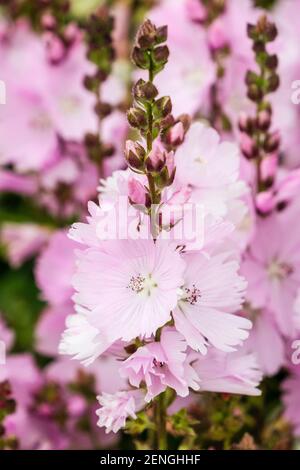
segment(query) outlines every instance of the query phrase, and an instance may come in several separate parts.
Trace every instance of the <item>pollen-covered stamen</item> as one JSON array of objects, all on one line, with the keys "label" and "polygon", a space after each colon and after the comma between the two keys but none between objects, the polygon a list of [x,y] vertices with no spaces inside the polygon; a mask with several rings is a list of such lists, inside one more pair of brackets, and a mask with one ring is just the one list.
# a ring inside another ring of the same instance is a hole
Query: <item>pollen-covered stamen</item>
[{"label": "pollen-covered stamen", "polygon": [[126,287],[130,289],[134,292],[138,293],[142,293],[148,296],[150,296],[154,289],[158,287],[157,283],[156,282],[152,277],[151,273],[150,272],[147,276],[143,276],[140,274],[131,277],[128,286]]},{"label": "pollen-covered stamen", "polygon": [[185,294],[184,300],[188,302],[192,305],[195,305],[200,297],[201,297],[201,293],[199,289],[197,288],[195,284],[194,284],[190,287],[192,288],[186,287],[184,289]]},{"label": "pollen-covered stamen", "polygon": [[128,285],[127,288],[131,289],[134,292],[138,293],[142,291],[144,287],[144,283],[145,279],[141,274],[136,275],[138,276],[133,276],[131,277]]},{"label": "pollen-covered stamen", "polygon": [[161,368],[163,367],[165,363],[161,361],[157,361],[155,357],[153,360],[153,364],[155,367],[159,367]]},{"label": "pollen-covered stamen", "polygon": [[283,262],[278,261],[280,260],[274,259],[269,263],[269,264],[267,268],[270,279],[274,279],[282,280],[286,278],[293,273],[293,268],[290,264]]}]

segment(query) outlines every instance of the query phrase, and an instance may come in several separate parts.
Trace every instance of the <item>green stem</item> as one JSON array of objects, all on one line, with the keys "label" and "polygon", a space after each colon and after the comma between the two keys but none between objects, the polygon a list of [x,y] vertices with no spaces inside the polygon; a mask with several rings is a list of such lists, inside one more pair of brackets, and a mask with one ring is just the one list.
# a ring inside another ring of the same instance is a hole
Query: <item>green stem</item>
[{"label": "green stem", "polygon": [[168,445],[167,444],[166,420],[166,408],[165,399],[166,395],[163,391],[157,398],[155,405],[155,412],[156,434],[156,450],[167,450]]}]

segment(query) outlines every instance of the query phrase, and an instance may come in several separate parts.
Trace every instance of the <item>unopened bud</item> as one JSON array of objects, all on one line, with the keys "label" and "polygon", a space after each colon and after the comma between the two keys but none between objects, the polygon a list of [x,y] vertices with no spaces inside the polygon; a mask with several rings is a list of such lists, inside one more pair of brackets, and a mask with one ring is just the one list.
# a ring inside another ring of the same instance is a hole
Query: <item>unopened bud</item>
[{"label": "unopened bud", "polygon": [[133,107],[128,110],[127,114],[127,118],[130,125],[135,128],[141,129],[146,128],[147,124],[147,116],[145,111],[140,108],[134,107]]},{"label": "unopened bud", "polygon": [[147,52],[137,47],[135,47],[133,48],[132,57],[131,55],[132,60],[135,64],[137,66],[140,68],[144,69],[148,69],[150,66],[150,58]]},{"label": "unopened bud", "polygon": [[156,118],[164,117],[162,118],[164,118],[170,114],[172,110],[172,104],[171,100],[169,96],[164,96],[159,99],[155,102],[153,112]]},{"label": "unopened bud", "polygon": [[130,167],[134,169],[141,170],[144,166],[144,159],[146,154],[145,150],[142,145],[137,142],[134,142],[130,140],[127,140],[125,146],[125,157]]},{"label": "unopened bud", "polygon": [[168,35],[168,27],[167,25],[163,25],[165,26],[158,27],[156,31],[155,41],[157,45],[158,44],[159,44],[167,41]]},{"label": "unopened bud", "polygon": [[276,131],[271,134],[268,134],[265,140],[264,145],[265,152],[272,153],[278,150],[280,143],[280,135],[279,131]]},{"label": "unopened bud", "polygon": [[258,149],[256,144],[253,139],[252,139],[246,134],[242,134],[241,147],[242,152],[247,159],[252,159],[256,157],[257,155]]},{"label": "unopened bud", "polygon": [[248,89],[247,94],[248,97],[251,101],[258,102],[262,99],[263,95],[261,89],[255,84],[251,84]]},{"label": "unopened bud", "polygon": [[165,166],[166,162],[166,153],[159,148],[159,146],[155,146],[152,150],[145,161],[147,170],[151,173],[160,173]]},{"label": "unopened bud", "polygon": [[135,85],[133,91],[134,97],[137,99],[153,100],[158,94],[158,91],[154,84],[150,82],[146,82],[142,79],[140,79]]},{"label": "unopened bud", "polygon": [[269,55],[266,59],[266,65],[269,69],[274,70],[278,67],[278,59],[277,55],[273,54],[275,55]]},{"label": "unopened bud", "polygon": [[269,77],[268,82],[267,88],[268,92],[273,92],[277,90],[279,86],[280,82],[279,76],[278,75],[274,73]]},{"label": "unopened bud", "polygon": [[165,64],[167,62],[169,55],[169,50],[167,46],[165,45],[161,46],[159,46],[154,49],[153,54],[153,58],[155,63],[161,65]]},{"label": "unopened bud", "polygon": [[266,131],[270,127],[271,121],[271,116],[269,112],[265,110],[264,110],[260,112],[259,113],[257,119],[257,125],[260,130]]},{"label": "unopened bud", "polygon": [[145,187],[138,181],[134,178],[130,178],[128,182],[128,196],[131,204],[134,205],[146,205],[146,200],[147,192]]},{"label": "unopened bud", "polygon": [[251,135],[253,134],[254,126],[253,120],[252,118],[247,116],[247,114],[243,112],[240,115],[238,123],[240,131],[249,135]]},{"label": "unopened bud", "polygon": [[175,124],[175,125],[171,127],[167,133],[166,138],[167,143],[171,145],[177,146],[181,144],[183,142],[185,133],[183,125],[181,121],[180,121]]},{"label": "unopened bud", "polygon": [[156,31],[157,31],[155,26],[148,18],[140,27],[138,30],[136,39],[137,43],[140,48],[145,49],[149,48],[155,44],[156,35]]}]

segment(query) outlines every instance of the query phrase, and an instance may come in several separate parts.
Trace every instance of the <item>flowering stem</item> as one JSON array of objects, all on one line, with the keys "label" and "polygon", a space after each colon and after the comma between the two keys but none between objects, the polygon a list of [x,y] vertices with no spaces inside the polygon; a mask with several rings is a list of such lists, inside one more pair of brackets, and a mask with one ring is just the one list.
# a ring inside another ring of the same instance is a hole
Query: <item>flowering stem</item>
[{"label": "flowering stem", "polygon": [[167,450],[167,443],[166,420],[166,407],[165,400],[166,394],[164,392],[159,395],[155,404],[155,412],[156,434],[156,440],[155,445],[158,450]]}]

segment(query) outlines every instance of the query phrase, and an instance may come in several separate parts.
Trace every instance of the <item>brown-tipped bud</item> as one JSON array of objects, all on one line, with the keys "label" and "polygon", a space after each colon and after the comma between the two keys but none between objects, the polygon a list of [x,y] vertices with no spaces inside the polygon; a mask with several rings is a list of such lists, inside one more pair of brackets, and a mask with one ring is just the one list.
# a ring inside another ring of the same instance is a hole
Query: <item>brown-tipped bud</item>
[{"label": "brown-tipped bud", "polygon": [[157,44],[159,44],[167,41],[168,33],[168,27],[167,25],[163,25],[165,26],[158,27],[156,31],[156,37],[155,35],[156,43]]},{"label": "brown-tipped bud", "polygon": [[265,131],[269,129],[271,122],[271,117],[270,113],[266,110],[265,110],[258,112],[257,121],[257,127],[261,130]]},{"label": "brown-tipped bud", "polygon": [[278,149],[280,145],[280,132],[278,131],[276,131],[271,134],[267,135],[267,136],[264,143],[264,150],[268,153],[272,153],[278,150]]},{"label": "brown-tipped bud", "polygon": [[147,158],[145,162],[147,171],[151,173],[160,173],[163,169],[165,167],[166,161],[166,156],[165,152],[163,152],[158,148],[154,148],[150,153]]},{"label": "brown-tipped bud", "polygon": [[268,21],[265,30],[265,34],[267,41],[271,42],[274,41],[277,36],[278,32],[277,28],[275,24]]},{"label": "brown-tipped bud", "polygon": [[280,80],[278,75],[274,73],[274,74],[271,75],[268,80],[267,89],[268,92],[273,92],[277,90],[280,84]]},{"label": "brown-tipped bud", "polygon": [[245,83],[249,86],[253,84],[256,84],[258,79],[258,75],[254,72],[250,70],[249,69],[246,73],[245,79]]},{"label": "brown-tipped bud", "polygon": [[169,50],[167,46],[165,45],[161,46],[159,46],[154,49],[153,54],[153,59],[156,64],[162,65],[166,63],[168,59],[169,55]]},{"label": "brown-tipped bud", "polygon": [[144,161],[146,153],[144,148],[138,142],[134,142],[130,140],[127,140],[125,146],[125,157],[130,167],[134,169],[139,170],[143,169],[144,165]]},{"label": "brown-tipped bud", "polygon": [[263,94],[260,88],[255,84],[251,84],[248,88],[247,95],[250,100],[255,102],[259,102],[262,99],[263,95]]},{"label": "brown-tipped bud", "polygon": [[253,47],[252,45],[253,50],[256,54],[260,53],[265,52],[265,44],[264,42],[260,40],[256,40],[255,42],[254,40]]},{"label": "brown-tipped bud", "polygon": [[249,135],[252,135],[254,130],[254,123],[252,118],[247,116],[247,114],[243,112],[240,115],[238,123],[240,131]]},{"label": "brown-tipped bud", "polygon": [[189,130],[191,123],[192,120],[189,114],[182,114],[178,117],[178,121],[180,121],[183,125],[184,131],[185,133]]},{"label": "brown-tipped bud", "polygon": [[252,24],[247,24],[247,34],[250,39],[255,40],[255,39],[257,36],[256,26]]},{"label": "brown-tipped bud", "polygon": [[148,69],[150,66],[150,58],[147,52],[137,47],[134,47],[133,50],[131,57],[134,64],[140,68],[144,69]]},{"label": "brown-tipped bud", "polygon": [[140,108],[135,107],[131,107],[127,112],[127,118],[130,125],[135,128],[142,129],[146,128],[147,126],[147,116],[145,111]]},{"label": "brown-tipped bud", "polygon": [[148,19],[143,23],[138,30],[136,38],[137,43],[140,48],[145,49],[149,48],[155,44],[156,37],[156,33],[157,31],[155,25]]},{"label": "brown-tipped bud", "polygon": [[154,103],[153,112],[155,117],[158,118],[164,118],[170,114],[172,110],[172,104],[171,100],[169,96],[164,96],[159,99]]},{"label": "brown-tipped bud", "polygon": [[95,147],[98,145],[99,145],[99,139],[98,135],[93,134],[91,133],[87,133],[84,138],[84,142],[86,147],[90,148]]},{"label": "brown-tipped bud", "polygon": [[174,117],[170,114],[165,117],[166,118],[161,119],[159,123],[160,131],[163,132],[170,128],[175,122]]},{"label": "brown-tipped bud", "polygon": [[241,150],[243,154],[247,159],[251,159],[255,158],[258,154],[258,149],[256,144],[255,141],[246,134],[242,134],[241,143]]},{"label": "brown-tipped bud", "polygon": [[150,82],[145,82],[144,80],[140,79],[135,85],[133,89],[133,93],[135,98],[137,99],[146,100],[151,100],[155,99],[158,94],[158,91],[154,84]]},{"label": "brown-tipped bud", "polygon": [[278,59],[277,55],[273,54],[274,55],[268,55],[268,56],[265,63],[268,69],[269,68],[271,70],[275,70],[278,66]]},{"label": "brown-tipped bud", "polygon": [[104,118],[108,116],[111,113],[112,109],[111,105],[108,103],[104,103],[100,102],[96,104],[94,108],[95,112],[100,118]]}]

